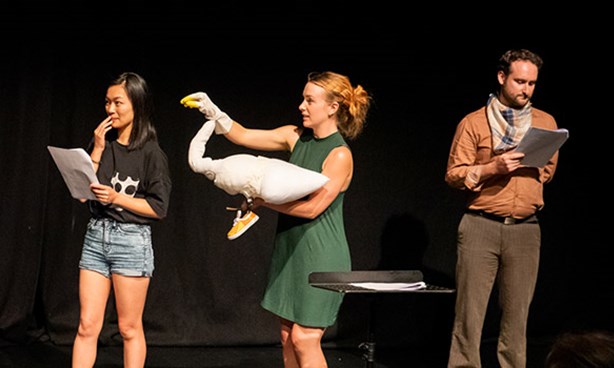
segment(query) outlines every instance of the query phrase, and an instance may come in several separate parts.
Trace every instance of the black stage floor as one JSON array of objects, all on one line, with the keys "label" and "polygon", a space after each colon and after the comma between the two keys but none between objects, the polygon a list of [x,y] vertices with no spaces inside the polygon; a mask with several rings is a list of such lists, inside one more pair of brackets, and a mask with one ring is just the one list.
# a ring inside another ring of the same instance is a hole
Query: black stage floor
[{"label": "black stage floor", "polygon": [[[278,346],[232,347],[153,347],[149,346],[146,367],[151,368],[282,368],[281,351]],[[384,368],[442,368],[446,366],[447,352],[443,348],[431,349],[427,347],[377,347],[372,358],[367,358],[368,351],[357,346],[335,346],[329,343],[324,343],[324,350],[330,368],[359,368],[363,367]],[[25,345],[0,347],[0,368],[55,368],[70,367],[71,346],[58,346],[48,343],[40,343]],[[552,339],[529,339],[528,348],[527,368],[544,368],[543,363]],[[97,364],[94,368],[122,368],[122,348],[115,346],[99,347]],[[497,368],[495,353],[496,341],[484,341],[482,351],[484,368]]]}]

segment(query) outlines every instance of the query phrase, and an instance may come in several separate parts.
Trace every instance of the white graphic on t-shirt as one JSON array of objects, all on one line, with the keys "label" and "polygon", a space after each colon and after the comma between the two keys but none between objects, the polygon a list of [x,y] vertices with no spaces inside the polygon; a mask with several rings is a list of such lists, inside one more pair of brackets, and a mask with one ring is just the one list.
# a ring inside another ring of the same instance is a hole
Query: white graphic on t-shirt
[{"label": "white graphic on t-shirt", "polygon": [[[132,197],[134,197],[138,188],[139,180],[134,180],[129,176],[124,180],[119,180],[119,173],[117,172],[111,180],[111,184],[115,190],[119,193]],[[123,208],[119,207],[113,206],[115,208],[119,211],[123,211]]]}]

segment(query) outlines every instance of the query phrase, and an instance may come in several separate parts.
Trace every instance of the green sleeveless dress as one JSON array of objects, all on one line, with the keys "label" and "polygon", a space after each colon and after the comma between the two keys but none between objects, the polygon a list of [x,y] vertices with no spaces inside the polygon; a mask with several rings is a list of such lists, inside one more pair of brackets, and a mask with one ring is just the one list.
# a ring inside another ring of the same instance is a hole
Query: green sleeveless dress
[{"label": "green sleeveless dress", "polygon": [[[304,326],[315,327],[328,327],[335,323],[343,298],[343,293],[313,287],[309,284],[308,277],[311,272],[344,272],[351,271],[351,259],[343,219],[343,191],[322,214],[313,220],[279,214],[275,242],[267,284],[261,306],[276,315]],[[299,166],[320,172],[324,161],[332,149],[347,145],[339,131],[325,138],[315,138],[312,131],[307,129],[296,143],[289,161]]]}]

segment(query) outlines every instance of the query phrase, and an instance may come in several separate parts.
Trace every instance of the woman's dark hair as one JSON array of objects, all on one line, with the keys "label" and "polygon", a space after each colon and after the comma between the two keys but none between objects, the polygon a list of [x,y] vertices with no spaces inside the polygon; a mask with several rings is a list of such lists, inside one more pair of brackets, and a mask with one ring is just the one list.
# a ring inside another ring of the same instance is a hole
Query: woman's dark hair
[{"label": "woman's dark hair", "polygon": [[123,85],[132,104],[134,113],[134,117],[128,149],[131,150],[142,148],[146,142],[152,140],[157,141],[157,134],[152,122],[153,112],[153,104],[147,83],[139,74],[132,72],[125,72],[121,74],[110,83],[111,86],[119,85]]}]

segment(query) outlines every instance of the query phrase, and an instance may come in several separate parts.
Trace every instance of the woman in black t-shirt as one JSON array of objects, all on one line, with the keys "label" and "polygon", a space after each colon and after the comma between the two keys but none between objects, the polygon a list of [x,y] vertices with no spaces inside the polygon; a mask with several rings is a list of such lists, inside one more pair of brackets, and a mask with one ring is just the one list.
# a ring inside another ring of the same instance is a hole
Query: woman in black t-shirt
[{"label": "woman in black t-shirt", "polygon": [[[154,270],[154,260],[150,223],[166,217],[171,189],[171,185],[167,157],[158,144],[156,131],[151,121],[152,111],[151,99],[146,81],[137,74],[129,72],[122,74],[110,84],[107,90],[105,106],[107,117],[97,126],[89,152],[100,184],[91,184],[91,189],[97,199],[88,201],[92,216],[87,226],[80,263],[79,287],[80,315],[78,331],[74,341],[72,361],[72,367],[91,367],[95,364],[98,339],[103,325],[106,304],[112,288],[115,298],[119,329],[123,342],[125,367],[144,367],[146,356],[146,342],[142,320],[148,287]],[[118,138],[110,141],[107,135],[113,128]]]}]

